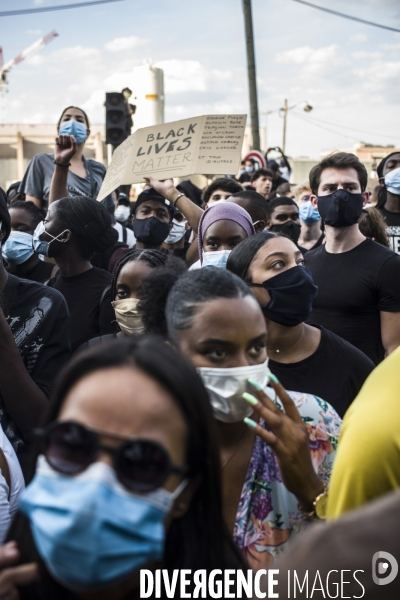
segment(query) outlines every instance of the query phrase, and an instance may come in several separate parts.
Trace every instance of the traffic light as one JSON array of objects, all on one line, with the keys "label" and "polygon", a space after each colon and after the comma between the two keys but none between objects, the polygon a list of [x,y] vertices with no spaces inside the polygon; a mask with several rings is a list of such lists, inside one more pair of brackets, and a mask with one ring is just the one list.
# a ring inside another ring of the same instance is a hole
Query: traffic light
[{"label": "traffic light", "polygon": [[123,93],[112,92],[114,93],[106,93],[106,101],[105,105],[106,109],[106,143],[114,146],[115,147],[121,144],[127,137],[126,123],[127,117],[127,109],[125,99]]}]

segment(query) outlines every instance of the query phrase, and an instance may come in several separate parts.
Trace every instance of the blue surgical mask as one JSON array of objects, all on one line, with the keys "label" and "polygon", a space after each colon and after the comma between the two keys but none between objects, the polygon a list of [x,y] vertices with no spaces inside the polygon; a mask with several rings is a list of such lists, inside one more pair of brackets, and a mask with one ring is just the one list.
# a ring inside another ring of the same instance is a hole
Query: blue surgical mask
[{"label": "blue surgical mask", "polygon": [[[60,237],[66,230],[65,230],[55,237],[48,233],[45,228],[43,220],[41,221],[36,228],[33,235],[33,247],[35,252],[49,258],[49,247],[52,242]],[[53,239],[49,242],[40,240],[42,233],[45,233]]]},{"label": "blue surgical mask", "polygon": [[47,568],[54,578],[71,590],[85,590],[97,588],[135,571],[149,561],[163,559],[165,536],[164,521],[176,498],[188,483],[184,480],[172,494],[161,488],[145,495],[136,495],[128,491],[120,484],[112,467],[102,462],[94,463],[80,475],[72,477],[62,475],[53,470],[42,455],[38,461],[36,475],[21,497],[20,510],[27,515],[36,547]]},{"label": "blue surgical mask", "polygon": [[400,167],[395,169],[394,169],[385,175],[384,179],[386,188],[391,193],[396,195],[400,195]]},{"label": "blue surgical mask", "polygon": [[12,265],[19,265],[24,263],[34,254],[33,243],[33,236],[29,233],[17,231],[12,231],[3,246],[2,251],[3,256],[8,263]]},{"label": "blue surgical mask", "polygon": [[212,266],[213,267],[221,268],[226,269],[227,261],[231,251],[229,250],[223,250],[219,251],[215,251],[203,252],[202,258],[202,262],[201,267],[203,268]]},{"label": "blue surgical mask", "polygon": [[83,123],[79,122],[74,119],[70,119],[72,120],[66,121],[61,123],[59,130],[59,135],[74,135],[77,144],[80,144],[86,141],[87,137],[87,126]]},{"label": "blue surgical mask", "polygon": [[308,225],[311,225],[321,220],[321,217],[318,209],[313,207],[312,203],[309,201],[300,206],[299,213],[300,219]]},{"label": "blue surgical mask", "polygon": [[252,173],[254,171],[254,167],[252,166],[247,166],[246,165],[245,170],[248,173]]}]

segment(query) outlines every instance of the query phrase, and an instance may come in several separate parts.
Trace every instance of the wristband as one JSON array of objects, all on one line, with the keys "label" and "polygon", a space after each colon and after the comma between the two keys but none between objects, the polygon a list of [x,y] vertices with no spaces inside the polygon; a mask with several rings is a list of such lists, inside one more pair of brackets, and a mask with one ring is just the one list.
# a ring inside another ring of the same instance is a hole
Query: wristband
[{"label": "wristband", "polygon": [[179,194],[176,198],[172,203],[174,206],[175,208],[177,201],[182,197],[186,195],[183,193],[179,193]]},{"label": "wristband", "polygon": [[65,164],[58,162],[53,159],[53,163],[57,166],[61,167],[68,168],[71,166],[71,163]]}]

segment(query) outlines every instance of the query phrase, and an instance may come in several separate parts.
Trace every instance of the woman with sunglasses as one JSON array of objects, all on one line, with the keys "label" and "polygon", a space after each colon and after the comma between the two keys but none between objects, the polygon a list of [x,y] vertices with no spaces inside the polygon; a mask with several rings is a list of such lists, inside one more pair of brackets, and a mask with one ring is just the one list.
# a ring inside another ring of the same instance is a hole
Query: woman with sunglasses
[{"label": "woman with sunglasses", "polygon": [[173,569],[239,569],[246,568],[223,523],[220,490],[220,472],[215,427],[206,392],[195,370],[170,347],[151,338],[140,340],[119,340],[83,353],[70,363],[58,382],[46,425],[40,432],[41,448],[35,475],[22,499],[19,513],[8,537],[17,541],[24,563],[37,562],[38,587],[21,588],[21,598],[113,600],[139,598],[139,570],[161,568],[172,574]]},{"label": "woman with sunglasses", "polygon": [[[288,392],[268,370],[266,346],[267,334],[265,321],[258,303],[245,283],[225,269],[211,267],[188,272],[166,283],[162,268],[152,272],[142,284],[139,306],[146,329],[158,323],[159,331],[167,330],[169,341],[197,368],[208,391],[216,422],[221,450],[224,518],[235,541],[254,570],[269,568],[274,558],[283,552],[290,537],[304,527],[315,514],[314,501],[325,499],[324,486],[328,483],[334,458],[340,419],[330,405],[310,394]],[[160,307],[166,305],[163,324]]]},{"label": "woman with sunglasses", "polygon": [[246,282],[251,288],[262,309],[268,333],[267,348],[269,359],[269,367],[287,389],[314,394],[330,403],[342,417],[359,392],[366,379],[374,368],[372,361],[359,350],[338,336],[322,327],[305,323],[312,309],[312,305],[318,289],[314,284],[310,273],[304,266],[303,255],[297,246],[284,235],[267,232],[263,232],[241,243],[231,252],[226,268]]}]

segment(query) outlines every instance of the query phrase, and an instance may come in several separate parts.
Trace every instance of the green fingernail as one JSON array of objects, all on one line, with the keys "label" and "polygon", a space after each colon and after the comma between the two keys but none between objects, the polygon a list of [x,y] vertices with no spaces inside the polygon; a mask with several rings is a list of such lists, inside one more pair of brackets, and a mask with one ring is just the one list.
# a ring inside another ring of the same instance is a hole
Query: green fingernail
[{"label": "green fingernail", "polygon": [[246,417],[245,419],[244,417],[244,423],[251,428],[254,429],[257,427],[257,423],[251,419]]},{"label": "green fingernail", "polygon": [[262,388],[257,381],[254,380],[249,378],[248,381],[254,389],[258,391],[262,391]]},{"label": "green fingernail", "polygon": [[253,395],[246,392],[242,394],[242,396],[247,402],[253,406],[256,406],[258,403],[258,401]]},{"label": "green fingernail", "polygon": [[270,381],[274,382],[275,384],[279,384],[279,380],[278,379],[274,374],[270,373],[267,374],[269,375],[267,375]]}]

